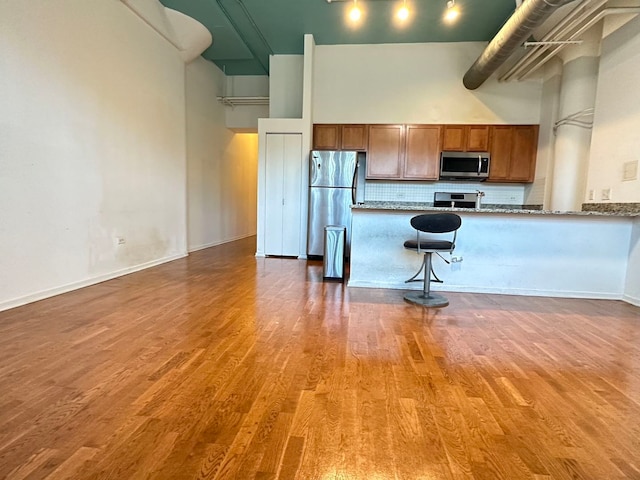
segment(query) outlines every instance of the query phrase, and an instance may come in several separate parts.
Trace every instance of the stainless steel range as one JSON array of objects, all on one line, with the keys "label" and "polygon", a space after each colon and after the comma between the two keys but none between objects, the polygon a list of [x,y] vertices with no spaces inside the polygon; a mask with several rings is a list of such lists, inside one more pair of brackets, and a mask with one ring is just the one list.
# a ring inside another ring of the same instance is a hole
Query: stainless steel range
[{"label": "stainless steel range", "polygon": [[467,208],[480,208],[480,201],[484,193],[479,191],[474,193],[461,193],[439,192],[435,192],[434,197],[434,207],[444,207]]}]

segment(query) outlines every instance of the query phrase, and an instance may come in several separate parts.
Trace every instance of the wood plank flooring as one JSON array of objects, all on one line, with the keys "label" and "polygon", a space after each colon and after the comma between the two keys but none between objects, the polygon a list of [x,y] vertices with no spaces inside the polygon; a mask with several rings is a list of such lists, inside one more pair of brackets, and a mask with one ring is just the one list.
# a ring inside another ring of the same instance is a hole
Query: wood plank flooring
[{"label": "wood plank flooring", "polygon": [[450,307],[432,311],[403,302],[401,291],[350,289],[339,283],[323,283],[320,262],[254,257],[254,238],[193,253],[187,258],[0,314],[0,479],[344,479],[640,479],[640,309],[622,302],[449,293]]}]

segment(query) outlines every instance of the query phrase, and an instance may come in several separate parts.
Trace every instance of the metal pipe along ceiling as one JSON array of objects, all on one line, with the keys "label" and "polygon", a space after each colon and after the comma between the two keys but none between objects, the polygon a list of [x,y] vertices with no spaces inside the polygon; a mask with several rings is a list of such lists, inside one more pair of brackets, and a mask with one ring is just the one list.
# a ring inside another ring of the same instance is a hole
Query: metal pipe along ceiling
[{"label": "metal pipe along ceiling", "polygon": [[541,24],[559,7],[574,0],[526,0],[507,21],[463,77],[463,85],[470,90],[478,89],[509,57],[523,42],[532,32],[535,28]]},{"label": "metal pipe along ceiling", "polygon": [[556,32],[550,32],[544,39],[558,39],[557,45],[541,45],[536,51],[532,51],[526,55],[507,72],[498,79],[501,81],[509,81],[513,76],[517,76],[517,80],[521,80],[532,74],[541,67],[558,53],[572,41],[595,25],[599,21],[606,16],[610,15],[627,14],[640,14],[640,6],[636,7],[616,7],[606,8],[595,13],[600,6],[606,3],[607,0],[601,0],[595,7],[579,17],[576,21],[571,23],[567,28],[561,31],[556,36]]}]

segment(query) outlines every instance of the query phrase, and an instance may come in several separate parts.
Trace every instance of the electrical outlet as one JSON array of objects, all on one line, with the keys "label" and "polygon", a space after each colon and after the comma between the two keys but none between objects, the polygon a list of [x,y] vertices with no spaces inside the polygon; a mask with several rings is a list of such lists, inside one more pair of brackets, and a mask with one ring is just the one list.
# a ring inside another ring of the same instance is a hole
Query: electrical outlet
[{"label": "electrical outlet", "polygon": [[611,200],[611,188],[605,188],[607,189],[602,189],[601,194],[601,199],[604,200]]},{"label": "electrical outlet", "polygon": [[636,180],[638,175],[638,162],[637,160],[631,161],[623,163],[623,181],[629,181]]},{"label": "electrical outlet", "polygon": [[595,194],[593,189],[590,189],[589,192],[588,196],[588,200],[592,200],[591,201],[595,200]]},{"label": "electrical outlet", "polygon": [[118,245],[122,245],[126,243],[126,241],[124,237],[116,237],[116,241]]}]

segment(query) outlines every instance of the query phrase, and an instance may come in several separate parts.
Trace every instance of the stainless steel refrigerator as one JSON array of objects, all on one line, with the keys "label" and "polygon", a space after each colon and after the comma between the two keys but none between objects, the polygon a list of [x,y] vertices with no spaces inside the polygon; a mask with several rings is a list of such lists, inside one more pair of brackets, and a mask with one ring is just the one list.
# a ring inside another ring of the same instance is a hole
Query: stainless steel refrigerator
[{"label": "stainless steel refrigerator", "polygon": [[351,237],[351,204],[364,203],[365,171],[365,157],[364,153],[352,151],[312,151],[310,157],[310,187],[309,202],[307,254],[311,256],[322,256],[324,251],[324,230],[326,226],[346,226],[346,239],[345,254],[349,256]]}]

